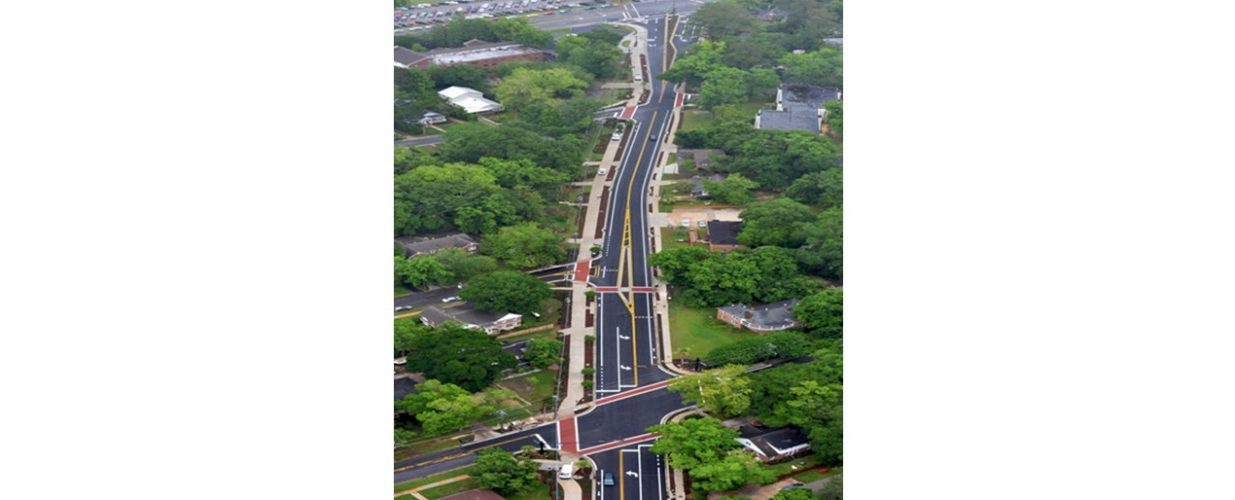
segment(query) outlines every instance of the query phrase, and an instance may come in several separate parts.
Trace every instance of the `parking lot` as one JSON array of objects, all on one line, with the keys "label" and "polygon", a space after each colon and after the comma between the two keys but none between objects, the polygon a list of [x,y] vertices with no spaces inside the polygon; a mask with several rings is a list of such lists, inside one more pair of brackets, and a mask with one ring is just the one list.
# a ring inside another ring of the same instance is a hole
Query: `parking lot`
[{"label": "parking lot", "polygon": [[474,19],[500,17],[537,12],[545,12],[551,14],[560,11],[591,4],[590,3],[570,0],[521,0],[499,1],[467,0],[450,0],[433,4],[423,3],[394,9],[394,28],[398,30],[413,30],[419,27],[427,27],[435,24],[444,23],[459,15],[469,19]]}]

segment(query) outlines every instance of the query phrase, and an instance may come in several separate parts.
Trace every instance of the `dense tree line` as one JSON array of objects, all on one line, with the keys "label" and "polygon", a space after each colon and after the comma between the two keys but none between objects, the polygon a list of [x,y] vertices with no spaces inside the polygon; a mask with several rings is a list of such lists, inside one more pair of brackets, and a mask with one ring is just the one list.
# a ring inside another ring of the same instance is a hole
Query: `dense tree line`
[{"label": "dense tree line", "polygon": [[686,247],[667,250],[650,256],[650,263],[660,268],[663,277],[678,290],[678,294],[688,303],[697,306],[714,307],[734,303],[752,304],[774,302],[803,296],[818,288],[817,282],[801,274],[793,255],[783,248],[768,246],[750,250],[741,250],[733,252],[712,252],[700,247]]},{"label": "dense tree line", "polygon": [[425,33],[393,37],[396,45],[419,51],[447,47],[460,47],[466,42],[473,39],[492,42],[501,41],[511,41],[538,48],[547,48],[553,45],[553,34],[534,28],[525,18],[471,19],[466,19],[460,16],[453,19],[448,23],[436,25]]}]

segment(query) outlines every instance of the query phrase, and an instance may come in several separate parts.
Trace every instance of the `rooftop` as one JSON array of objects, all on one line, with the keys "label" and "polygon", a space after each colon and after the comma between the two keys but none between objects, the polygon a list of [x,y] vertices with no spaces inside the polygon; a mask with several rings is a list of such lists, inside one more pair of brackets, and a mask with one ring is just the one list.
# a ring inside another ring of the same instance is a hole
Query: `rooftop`
[{"label": "rooftop", "polygon": [[395,62],[404,66],[409,66],[430,59],[433,64],[442,65],[448,65],[463,62],[477,61],[514,55],[536,53],[542,51],[513,42],[488,42],[474,39],[465,42],[463,47],[454,47],[433,49],[426,52],[418,52],[396,46],[394,50]]},{"label": "rooftop", "polygon": [[807,437],[797,427],[787,427],[771,430],[757,428],[750,426],[744,426],[739,429],[740,437],[749,440],[766,457],[775,457],[809,444]]},{"label": "rooftop", "polygon": [[781,110],[792,111],[799,109],[813,111],[822,108],[824,103],[841,100],[841,90],[834,87],[823,87],[801,84],[786,84],[781,86]]},{"label": "rooftop", "polygon": [[820,121],[816,110],[796,110],[790,111],[760,110],[757,115],[758,128],[775,130],[820,132]]},{"label": "rooftop", "polygon": [[404,249],[406,255],[411,256],[434,253],[447,248],[461,248],[476,244],[476,241],[464,233],[448,233],[450,234],[428,235],[395,238],[395,242]]},{"label": "rooftop", "polygon": [[742,221],[724,221],[714,220],[707,223],[710,244],[721,244],[734,245],[738,244],[737,237],[742,225]]},{"label": "rooftop", "polygon": [[720,309],[748,321],[751,328],[758,330],[783,329],[791,327],[796,321],[791,310],[798,304],[798,299],[790,299],[784,301],[753,307],[742,304],[733,304],[719,308]]}]

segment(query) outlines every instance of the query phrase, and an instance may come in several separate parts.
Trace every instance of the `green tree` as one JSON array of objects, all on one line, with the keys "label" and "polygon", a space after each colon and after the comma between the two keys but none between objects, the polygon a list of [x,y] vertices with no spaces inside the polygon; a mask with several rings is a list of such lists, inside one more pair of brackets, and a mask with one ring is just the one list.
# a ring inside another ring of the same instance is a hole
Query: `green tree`
[{"label": "green tree", "polygon": [[654,453],[667,457],[669,465],[689,471],[703,464],[721,462],[728,452],[741,446],[736,440],[739,435],[737,430],[725,427],[715,418],[706,417],[702,418],[688,418],[678,422],[673,422],[650,427],[647,431],[659,434],[659,438],[649,449]]},{"label": "green tree", "polygon": [[755,17],[744,7],[735,2],[722,0],[705,4],[699,7],[697,11],[690,18],[692,23],[703,29],[705,35],[710,39],[717,40],[749,31],[754,27]]},{"label": "green tree", "polygon": [[597,78],[606,79],[616,76],[621,68],[620,64],[623,59],[623,54],[616,44],[603,39],[598,39],[588,36],[563,36],[557,43],[557,50],[560,61],[578,66],[589,72]]},{"label": "green tree", "polygon": [[473,205],[477,199],[484,199],[499,191],[492,174],[476,165],[447,164],[439,166],[422,166],[395,177],[394,190],[395,226],[397,234],[406,235],[451,228],[458,208]]},{"label": "green tree", "polygon": [[723,66],[718,66],[707,73],[701,85],[698,102],[704,109],[711,109],[717,106],[729,104],[738,104],[745,102],[750,92],[748,85],[748,73],[739,69]]},{"label": "green tree", "polygon": [[396,357],[406,353],[412,348],[412,342],[415,337],[431,330],[417,318],[402,318],[394,320],[394,340],[393,344]]},{"label": "green tree", "polygon": [[799,487],[797,488],[783,489],[775,494],[772,498],[772,500],[814,500],[814,496],[811,489],[803,487]]},{"label": "green tree", "polygon": [[801,332],[783,331],[750,338],[745,338],[735,342],[717,347],[712,350],[703,358],[705,362],[712,366],[735,364],[749,364],[776,358],[793,358],[809,354],[810,342]]},{"label": "green tree", "polygon": [[439,89],[443,89],[452,86],[459,86],[472,88],[487,94],[491,92],[487,84],[488,75],[484,69],[466,64],[455,64],[442,66],[431,66],[425,71],[435,87]]},{"label": "green tree", "polygon": [[[843,487],[842,474],[837,474],[824,484],[820,492],[819,497],[820,500],[843,500]],[[839,1],[835,1],[834,4],[839,4]]]},{"label": "green tree", "polygon": [[691,46],[683,56],[676,59],[672,67],[661,74],[663,80],[674,82],[685,82],[691,86],[698,86],[714,69],[725,66],[721,61],[725,48],[725,43],[706,40],[700,40],[699,42]]},{"label": "green tree", "polygon": [[704,188],[716,201],[734,205],[745,205],[751,201],[753,197],[752,191],[758,187],[757,183],[740,174],[736,173],[726,177],[720,181],[704,180]]},{"label": "green tree", "polygon": [[421,372],[426,377],[457,385],[469,391],[478,391],[492,384],[504,370],[514,368],[516,361],[514,357],[503,350],[499,341],[482,331],[447,325],[416,336],[412,339],[407,360],[408,371]]},{"label": "green tree", "polygon": [[649,256],[649,263],[659,268],[662,278],[676,286],[683,287],[690,287],[690,268],[698,262],[709,259],[713,253],[702,247],[679,247],[671,249],[667,249]]},{"label": "green tree", "polygon": [[394,174],[399,175],[407,172],[417,167],[424,165],[433,165],[437,164],[436,159],[431,155],[417,148],[401,147],[394,147]]},{"label": "green tree", "polygon": [[470,424],[472,420],[480,418],[494,411],[493,401],[503,397],[510,398],[511,392],[499,389],[480,395],[474,395],[454,384],[446,384],[432,379],[416,386],[413,391],[395,404],[395,408],[415,416],[427,434],[438,434],[458,430]]},{"label": "green tree", "polygon": [[800,249],[795,250],[797,259],[802,268],[829,279],[843,279],[843,213],[840,207],[824,210],[813,223],[804,224],[800,227],[801,235],[805,239]]},{"label": "green tree", "polygon": [[472,254],[462,249],[456,248],[448,248],[433,254],[433,258],[439,262],[460,282],[465,282],[478,275],[490,273],[498,269],[496,260],[489,256]]},{"label": "green tree", "polygon": [[501,18],[490,21],[493,34],[497,39],[505,41],[515,41],[528,46],[539,48],[547,48],[553,45],[553,37],[551,33],[537,29],[524,18],[510,17]]},{"label": "green tree", "polygon": [[753,204],[739,215],[744,222],[737,239],[742,243],[749,246],[773,245],[790,248],[801,246],[803,242],[799,229],[803,224],[813,222],[816,217],[814,213],[809,207],[784,197]]},{"label": "green tree", "polygon": [[684,402],[698,405],[710,414],[725,418],[736,416],[745,411],[750,405],[749,396],[751,392],[749,380],[744,377],[746,367],[741,365],[730,365],[694,374],[685,375],[674,380],[668,385],[668,390],[681,394]]},{"label": "green tree", "polygon": [[476,456],[474,473],[470,474],[481,488],[493,490],[508,498],[530,490],[539,482],[538,468],[535,462],[525,457],[516,457],[510,452],[497,448],[491,448],[479,452]]},{"label": "green tree", "polygon": [[565,257],[560,236],[533,223],[524,223],[518,225],[502,228],[495,234],[485,238],[483,248],[484,252],[515,268],[522,269],[534,269],[562,261]]},{"label": "green tree", "polygon": [[819,207],[825,209],[842,206],[843,200],[843,174],[841,168],[837,167],[818,172],[814,172],[804,175],[793,182],[785,192],[785,196],[802,203]]},{"label": "green tree", "polygon": [[408,259],[397,255],[394,260],[396,282],[415,288],[420,288],[430,284],[443,284],[453,282],[455,277],[438,261],[430,256],[419,256]]},{"label": "green tree", "polygon": [[557,99],[569,99],[583,94],[590,82],[581,79],[567,69],[557,68],[538,70],[519,68],[501,80],[495,88],[495,93],[501,103],[507,108],[513,110],[520,110],[533,103],[546,102]]},{"label": "green tree", "polygon": [[526,273],[511,271],[497,271],[489,274],[477,276],[470,280],[460,292],[459,296],[479,309],[499,313],[511,312],[521,314],[528,314],[541,311],[543,302],[553,295],[549,285]]},{"label": "green tree", "polygon": [[770,484],[776,480],[775,474],[770,470],[762,466],[749,451],[736,449],[731,451],[719,461],[702,464],[690,471],[692,485],[695,489],[705,491],[728,491],[749,483]]},{"label": "green tree", "polygon": [[494,175],[498,185],[510,189],[524,187],[535,191],[545,196],[551,196],[561,189],[562,185],[569,180],[566,175],[549,168],[538,166],[528,159],[516,159],[506,160],[488,157],[479,158],[478,164]]},{"label": "green tree", "polygon": [[447,129],[447,141],[438,147],[437,155],[442,161],[453,162],[478,163],[483,156],[510,160],[530,160],[532,164],[572,175],[577,172],[588,147],[587,141],[573,135],[569,135],[556,139],[542,135],[538,132],[519,127],[493,127],[481,124],[461,124]]},{"label": "green tree", "polygon": [[773,66],[787,51],[776,38],[783,36],[777,33],[759,33],[748,37],[734,38],[728,39],[725,43],[725,49],[720,60],[726,65],[747,70],[758,67],[764,67]]},{"label": "green tree", "polygon": [[784,76],[786,80],[791,82],[836,87],[843,86],[842,63],[842,50],[832,47],[822,47],[817,50],[802,54],[796,54],[790,53],[783,56],[780,62],[785,67]]},{"label": "green tree", "polygon": [[837,288],[829,287],[815,294],[802,299],[794,309],[794,316],[801,324],[803,328],[814,336],[822,338],[832,338],[841,337],[843,332],[843,291]]},{"label": "green tree", "polygon": [[829,135],[839,139],[843,139],[843,104],[838,101],[826,102],[824,106],[827,113],[826,121]]},{"label": "green tree", "polygon": [[556,339],[544,338],[530,340],[527,348],[524,353],[524,357],[534,368],[543,369],[547,368],[552,365],[558,363],[560,357],[562,346],[562,342]]}]

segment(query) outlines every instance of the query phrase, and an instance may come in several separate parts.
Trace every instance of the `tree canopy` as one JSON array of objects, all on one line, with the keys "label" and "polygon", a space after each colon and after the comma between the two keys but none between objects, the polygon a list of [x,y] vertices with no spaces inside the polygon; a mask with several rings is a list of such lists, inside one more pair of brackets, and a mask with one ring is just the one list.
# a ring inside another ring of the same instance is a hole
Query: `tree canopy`
[{"label": "tree canopy", "polygon": [[539,484],[538,465],[529,458],[514,456],[511,452],[498,448],[490,448],[477,453],[474,471],[470,474],[481,488],[493,490],[508,498],[527,491]]},{"label": "tree canopy", "polygon": [[829,287],[803,299],[798,303],[793,312],[795,317],[801,324],[803,328],[814,336],[822,338],[834,338],[842,336],[843,328],[843,293],[841,289]]},{"label": "tree canopy", "polygon": [[467,329],[449,324],[418,335],[411,339],[406,364],[409,371],[423,373],[425,377],[456,385],[468,391],[478,391],[492,384],[504,370],[515,367],[515,357],[504,351],[499,341],[482,331]]},{"label": "tree canopy", "polygon": [[668,390],[681,394],[683,401],[698,405],[711,415],[726,418],[737,416],[746,410],[750,404],[750,381],[743,376],[746,368],[742,365],[729,365],[724,367],[682,376],[673,380],[668,386]]},{"label": "tree canopy", "polygon": [[547,338],[538,338],[529,341],[528,346],[524,353],[524,358],[535,368],[540,369],[544,369],[559,362],[563,343],[559,340]]},{"label": "tree canopy", "polygon": [[519,68],[501,80],[494,90],[498,99],[507,109],[520,110],[532,104],[542,104],[558,99],[568,99],[582,95],[590,83],[568,70],[561,68],[554,68],[539,70]]},{"label": "tree canopy", "polygon": [[734,303],[766,303],[804,296],[818,287],[813,281],[801,275],[793,256],[787,250],[777,247],[764,247],[727,253],[701,251],[697,248],[686,247],[666,250],[651,256],[648,261],[661,269],[663,277],[680,290],[684,299],[693,305],[713,307]]},{"label": "tree canopy", "polygon": [[557,263],[565,259],[561,236],[534,223],[524,223],[508,227],[503,227],[494,234],[484,239],[482,250],[487,254],[512,267],[519,269],[533,269]]},{"label": "tree canopy", "polygon": [[396,409],[414,415],[427,434],[439,434],[464,428],[474,420],[484,417],[494,412],[499,401],[513,397],[513,393],[505,389],[491,388],[480,394],[472,394],[458,386],[430,379],[419,385],[409,394],[395,404]]},{"label": "tree canopy", "polygon": [[460,297],[479,309],[499,313],[511,312],[525,315],[543,310],[542,302],[552,296],[549,285],[526,273],[513,271],[498,271],[475,277],[460,291]]}]

